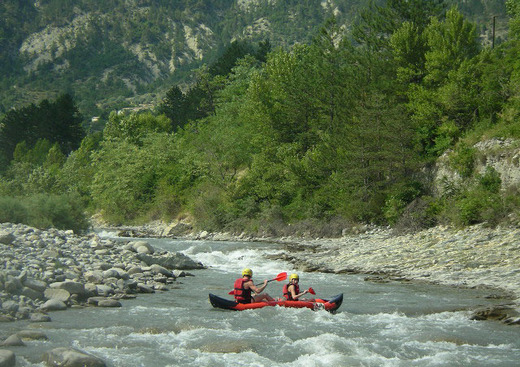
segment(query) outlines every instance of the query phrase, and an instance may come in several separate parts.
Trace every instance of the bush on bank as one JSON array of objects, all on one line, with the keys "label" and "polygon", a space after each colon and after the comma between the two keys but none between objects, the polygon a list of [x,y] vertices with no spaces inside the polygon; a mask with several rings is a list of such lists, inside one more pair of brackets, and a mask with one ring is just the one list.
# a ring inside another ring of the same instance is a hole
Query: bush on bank
[{"label": "bush on bank", "polygon": [[39,194],[26,197],[14,197],[0,196],[0,222],[23,223],[41,229],[47,229],[52,227],[60,229],[71,229],[77,233],[87,230],[90,224],[81,201],[77,195],[58,195]]}]

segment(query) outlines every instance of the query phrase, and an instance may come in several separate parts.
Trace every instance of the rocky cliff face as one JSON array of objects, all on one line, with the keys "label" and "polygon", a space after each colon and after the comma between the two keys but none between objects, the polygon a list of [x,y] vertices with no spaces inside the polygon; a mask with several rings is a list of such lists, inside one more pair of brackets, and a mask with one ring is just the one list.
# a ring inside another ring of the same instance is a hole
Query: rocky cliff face
[{"label": "rocky cliff face", "polygon": [[[501,190],[504,191],[516,187],[520,187],[520,141],[512,139],[499,139],[495,138],[480,142],[474,145],[475,153],[473,162],[474,164],[474,173],[482,175],[488,167],[492,168],[500,175],[501,181]],[[440,196],[450,187],[464,185],[464,179],[450,164],[450,157],[454,152],[448,151],[438,159],[433,171],[433,190],[436,195]]]}]

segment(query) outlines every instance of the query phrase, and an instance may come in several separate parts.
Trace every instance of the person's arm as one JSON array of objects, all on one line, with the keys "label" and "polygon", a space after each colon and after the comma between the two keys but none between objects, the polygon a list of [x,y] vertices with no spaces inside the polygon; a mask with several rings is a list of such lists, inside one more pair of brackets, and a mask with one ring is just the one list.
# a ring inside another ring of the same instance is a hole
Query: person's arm
[{"label": "person's arm", "polygon": [[292,296],[292,298],[296,300],[307,293],[308,293],[308,290],[306,290],[298,294],[295,293],[295,287],[292,285],[291,284],[288,288]]},{"label": "person's arm", "polygon": [[256,293],[256,294],[260,294],[267,286],[268,281],[266,280],[265,279],[263,285],[259,287],[255,286],[253,282],[251,281],[247,283],[246,283],[250,289]]}]

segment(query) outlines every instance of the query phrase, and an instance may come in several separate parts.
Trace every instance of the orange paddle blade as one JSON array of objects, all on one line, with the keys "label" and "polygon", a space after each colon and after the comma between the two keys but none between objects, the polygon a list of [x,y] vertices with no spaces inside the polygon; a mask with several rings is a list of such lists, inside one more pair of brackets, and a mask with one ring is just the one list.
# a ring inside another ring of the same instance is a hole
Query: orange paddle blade
[{"label": "orange paddle blade", "polygon": [[312,294],[313,295],[315,295],[316,294],[312,287],[311,286],[308,290],[308,292]]},{"label": "orange paddle blade", "polygon": [[281,272],[283,273],[279,273],[273,280],[280,281],[287,279],[287,272]]}]

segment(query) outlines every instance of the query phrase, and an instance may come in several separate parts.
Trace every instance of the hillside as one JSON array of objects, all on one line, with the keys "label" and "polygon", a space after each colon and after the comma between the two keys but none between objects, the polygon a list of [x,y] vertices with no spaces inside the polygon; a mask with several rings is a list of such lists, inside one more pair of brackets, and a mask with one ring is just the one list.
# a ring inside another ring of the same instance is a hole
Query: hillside
[{"label": "hillside", "polygon": [[[74,96],[85,119],[101,115],[106,117],[110,110],[133,106],[154,107],[173,84],[188,85],[192,82],[192,71],[203,64],[213,62],[233,40],[246,40],[254,44],[267,39],[273,47],[289,47],[297,43],[308,43],[328,18],[334,13],[342,27],[349,28],[360,13],[360,9],[368,4],[368,0],[232,0],[178,0],[174,1],[156,0],[118,0],[100,3],[94,0],[47,0],[43,1],[7,0],[0,3],[0,92],[0,115],[13,107],[19,107],[67,92]],[[461,11],[477,22],[484,43],[489,44],[492,14],[497,16],[497,40],[501,40],[506,24],[504,1],[495,0],[473,0],[462,2]]]}]

